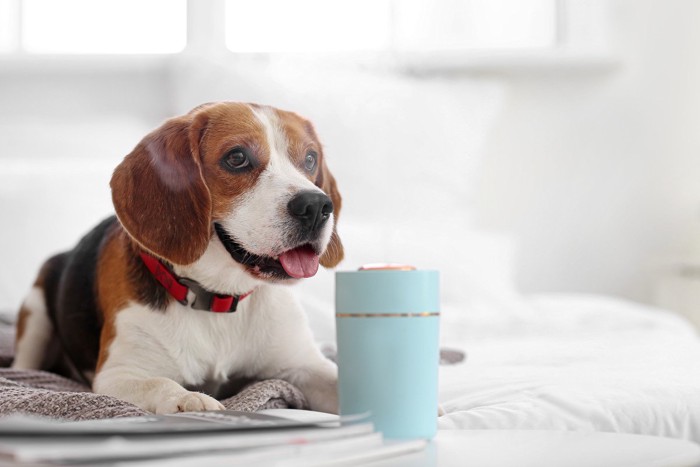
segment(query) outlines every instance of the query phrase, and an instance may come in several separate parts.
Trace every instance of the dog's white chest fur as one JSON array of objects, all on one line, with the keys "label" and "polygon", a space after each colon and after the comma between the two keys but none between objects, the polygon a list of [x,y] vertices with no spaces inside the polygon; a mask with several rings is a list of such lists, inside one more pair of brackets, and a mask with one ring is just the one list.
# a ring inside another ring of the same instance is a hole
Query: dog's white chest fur
[{"label": "dog's white chest fur", "polygon": [[157,413],[167,413],[188,408],[192,397],[197,398],[202,407],[196,410],[221,408],[221,404],[205,395],[185,392],[182,386],[199,387],[211,394],[229,379],[283,379],[300,388],[310,403],[312,410],[337,412],[336,378],[337,372],[334,364],[324,358],[314,344],[305,313],[290,289],[277,286],[261,286],[240,304],[238,311],[232,314],[218,314],[174,304],[161,312],[133,302],[116,316],[116,334],[109,348],[109,356],[93,382],[97,392],[109,392],[118,397],[129,398],[142,407]]},{"label": "dog's white chest fur", "polygon": [[[159,373],[189,386],[198,386],[225,383],[232,375],[243,377],[258,374],[267,365],[263,357],[275,344],[269,341],[270,331],[285,321],[289,327],[293,325],[294,317],[299,318],[295,310],[276,310],[269,296],[289,292],[273,291],[262,288],[240,303],[236,313],[222,314],[192,309],[175,302],[162,313],[135,303],[117,316],[117,337],[110,349],[110,355],[121,359],[128,358],[128,354],[148,355],[153,361],[147,366],[160,368]],[[143,352],[133,353],[133,347],[139,348]],[[288,303],[291,298],[285,298],[281,303]],[[290,316],[278,316],[286,311]],[[144,361],[140,361],[138,366],[143,366]]]}]

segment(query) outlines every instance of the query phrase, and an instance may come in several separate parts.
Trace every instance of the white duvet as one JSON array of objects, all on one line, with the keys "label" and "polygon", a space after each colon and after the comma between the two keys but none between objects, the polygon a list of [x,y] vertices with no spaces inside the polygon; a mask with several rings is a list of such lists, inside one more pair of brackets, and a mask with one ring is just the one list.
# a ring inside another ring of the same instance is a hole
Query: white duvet
[{"label": "white duvet", "polygon": [[459,365],[440,367],[440,402],[447,414],[439,419],[440,429],[522,429],[589,430],[645,434],[681,438],[700,442],[700,340],[689,325],[671,313],[620,300],[598,297],[551,295],[510,302],[502,320],[484,319],[495,314],[491,306],[488,314],[475,308],[462,310],[444,310],[443,342],[467,351],[467,361]]}]

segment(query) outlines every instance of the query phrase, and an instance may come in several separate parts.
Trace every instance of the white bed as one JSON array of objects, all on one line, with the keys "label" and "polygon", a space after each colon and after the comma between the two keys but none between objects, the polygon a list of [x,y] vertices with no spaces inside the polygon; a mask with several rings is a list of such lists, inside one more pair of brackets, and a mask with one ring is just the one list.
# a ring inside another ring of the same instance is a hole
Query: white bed
[{"label": "white bed", "polygon": [[[440,377],[440,401],[447,413],[439,422],[440,429],[503,428],[607,431],[659,435],[700,441],[700,340],[689,325],[671,313],[611,298],[568,295],[521,297],[512,286],[512,244],[508,238],[469,231],[469,216],[440,223],[440,228],[418,219],[404,225],[395,221],[363,223],[361,207],[376,202],[368,189],[364,201],[348,174],[339,174],[346,198],[353,198],[355,217],[348,208],[341,219],[340,231],[349,255],[342,268],[354,268],[367,261],[400,261],[441,270],[443,287],[442,344],[467,351],[467,361],[459,365],[442,367]],[[137,122],[108,121],[79,124],[50,122],[40,133],[19,124],[0,128],[16,154],[5,151],[0,172],[0,217],[10,221],[1,228],[0,309],[16,309],[42,260],[50,254],[73,244],[90,227],[111,211],[107,185],[112,168],[149,128]],[[333,274],[324,270],[319,276],[298,289],[318,340],[333,340]],[[75,138],[67,143],[71,157],[57,160],[52,152],[54,138],[75,127]]]},{"label": "white bed", "polygon": [[460,319],[461,331],[455,332],[454,322],[450,334],[463,333],[462,337],[451,335],[453,342],[468,350],[468,359],[464,365],[442,367],[440,375],[440,400],[447,414],[438,421],[440,429],[506,429],[510,428],[618,432],[674,437],[700,442],[700,340],[688,324],[670,313],[628,302],[604,297],[565,295],[547,295],[521,299],[523,317],[483,337],[479,337],[479,321]]}]

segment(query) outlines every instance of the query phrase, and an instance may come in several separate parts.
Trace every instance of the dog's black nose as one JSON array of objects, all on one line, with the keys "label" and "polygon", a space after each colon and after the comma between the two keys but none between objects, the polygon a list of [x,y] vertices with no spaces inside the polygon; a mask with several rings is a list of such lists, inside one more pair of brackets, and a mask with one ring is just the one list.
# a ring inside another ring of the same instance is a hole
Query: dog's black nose
[{"label": "dog's black nose", "polygon": [[316,191],[304,191],[295,195],[289,202],[287,206],[288,210],[292,217],[298,220],[306,233],[313,233],[317,231],[325,224],[333,210],[333,204],[330,198],[326,194]]}]

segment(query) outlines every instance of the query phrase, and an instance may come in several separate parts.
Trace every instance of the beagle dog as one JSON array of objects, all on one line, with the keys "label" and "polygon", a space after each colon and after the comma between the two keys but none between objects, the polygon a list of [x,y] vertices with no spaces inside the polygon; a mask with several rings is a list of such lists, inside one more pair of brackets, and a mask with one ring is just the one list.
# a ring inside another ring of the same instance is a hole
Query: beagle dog
[{"label": "beagle dog", "polygon": [[315,275],[319,266],[334,267],[343,257],[343,247],[335,228],[342,201],[312,124],[294,113],[254,104],[226,102],[201,105],[183,116],[172,118],[145,137],[115,170],[110,183],[116,216],[106,219],[86,235],[74,249],[47,259],[19,312],[14,369],[48,369],[90,383],[95,392],[114,396],[155,413],[224,409],[217,399],[232,394],[241,381],[280,378],[300,388],[312,410],[337,413],[337,368],[317,349],[303,311],[287,285]]}]

